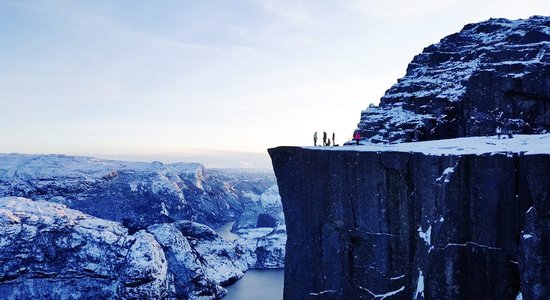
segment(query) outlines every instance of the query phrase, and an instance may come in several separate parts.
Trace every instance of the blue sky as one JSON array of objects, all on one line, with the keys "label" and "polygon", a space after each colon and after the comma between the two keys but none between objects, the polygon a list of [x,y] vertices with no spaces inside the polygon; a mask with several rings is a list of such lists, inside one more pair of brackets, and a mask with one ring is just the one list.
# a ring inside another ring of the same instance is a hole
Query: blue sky
[{"label": "blue sky", "polygon": [[359,119],[360,111],[378,100],[397,79],[404,75],[408,62],[425,47],[462,28],[464,24],[496,17],[525,18],[535,14],[550,15],[550,1],[449,1],[421,0],[415,1],[379,0],[274,1],[270,0],[132,1],[46,1],[2,0],[0,6],[0,152],[43,153],[59,153],[148,160],[181,160],[210,161],[211,166],[268,166],[265,149],[272,146],[310,144],[314,130],[336,132],[337,142],[341,143],[349,138]]}]

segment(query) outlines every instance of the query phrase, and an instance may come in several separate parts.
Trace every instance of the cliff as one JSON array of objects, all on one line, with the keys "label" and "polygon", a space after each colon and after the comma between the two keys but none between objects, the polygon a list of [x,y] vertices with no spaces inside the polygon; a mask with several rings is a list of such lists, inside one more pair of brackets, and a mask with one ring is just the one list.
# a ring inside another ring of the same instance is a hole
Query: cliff
[{"label": "cliff", "polygon": [[549,299],[550,256],[550,135],[536,135],[504,140],[481,137],[389,145],[371,144],[366,146],[326,148],[281,147],[269,149],[277,179],[286,219],[288,237],[285,267],[285,299],[513,299],[521,293],[524,299]]},{"label": "cliff", "polygon": [[406,75],[390,88],[380,100],[379,106],[372,105],[362,112],[358,128],[364,138],[372,142],[396,142],[478,136],[494,133],[497,126],[519,133],[540,133],[550,130],[550,17],[536,16],[523,20],[492,19],[479,23],[466,25],[460,32],[447,36],[437,43],[427,47],[411,61],[407,69]]}]

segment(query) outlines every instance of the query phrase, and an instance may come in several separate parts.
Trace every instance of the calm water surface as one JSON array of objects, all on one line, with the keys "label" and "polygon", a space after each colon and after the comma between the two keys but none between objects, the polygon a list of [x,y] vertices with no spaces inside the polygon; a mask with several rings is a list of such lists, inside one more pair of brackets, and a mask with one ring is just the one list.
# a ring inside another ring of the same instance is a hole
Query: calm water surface
[{"label": "calm water surface", "polygon": [[243,278],[239,280],[230,286],[226,287],[229,293],[222,300],[279,300],[283,299],[284,273],[284,269],[265,269],[257,270],[253,269],[246,272]]},{"label": "calm water surface", "polygon": [[[246,272],[243,278],[242,278],[233,284],[227,287],[228,293],[222,300],[279,300],[283,299],[284,273],[284,269],[253,269]],[[224,225],[216,230],[221,236],[229,240],[234,240],[240,237],[236,234],[230,232],[233,222]]]}]

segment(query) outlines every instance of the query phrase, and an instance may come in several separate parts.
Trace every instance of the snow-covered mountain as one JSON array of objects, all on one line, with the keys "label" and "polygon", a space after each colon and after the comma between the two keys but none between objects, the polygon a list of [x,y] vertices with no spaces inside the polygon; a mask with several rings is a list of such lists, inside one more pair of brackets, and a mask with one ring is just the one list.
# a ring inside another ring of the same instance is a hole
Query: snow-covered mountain
[{"label": "snow-covered mountain", "polygon": [[207,169],[202,165],[195,163],[185,163],[165,164],[158,162],[149,163],[118,161],[60,155],[36,155],[0,154],[0,196],[15,196],[60,203],[94,216],[110,220],[123,222],[127,227],[137,229],[156,223],[177,220],[190,220],[216,227],[227,222],[237,220],[247,206],[256,203],[264,192],[276,185],[274,177],[272,173],[235,170]]},{"label": "snow-covered mountain", "polygon": [[390,88],[381,99],[379,107],[372,105],[361,113],[361,119],[357,129],[361,132],[362,137],[372,142],[396,142],[476,136],[492,134],[497,126],[520,133],[544,132],[550,130],[550,88],[548,83],[550,79],[550,17],[535,16],[525,20],[491,19],[484,22],[466,25],[461,31],[443,38],[440,42],[427,47],[411,61],[407,69],[406,75]]},{"label": "snow-covered mountain", "polygon": [[[372,106],[362,112],[358,129],[364,144],[339,147],[280,147],[269,149],[285,211],[288,240],[286,246],[284,299],[550,299],[549,272],[550,258],[550,134],[545,134],[550,128],[550,17],[535,16],[526,20],[491,19],[480,23],[466,25],[462,31],[443,38],[439,43],[429,46],[409,64],[406,75],[386,92],[379,106]],[[500,125],[505,136],[495,137],[495,130]],[[514,131],[513,137],[505,134]]]},{"label": "snow-covered mountain", "polygon": [[[273,173],[236,170],[208,169],[197,163],[178,163],[172,164],[117,161],[59,155],[38,155],[0,154],[0,285],[0,294],[9,298],[120,299],[218,299],[226,293],[224,286],[238,280],[249,268],[280,268],[284,265],[286,234],[280,199]],[[238,222],[240,238],[233,240],[224,239],[211,228],[231,221]],[[267,229],[261,221],[266,218],[272,221]]]}]

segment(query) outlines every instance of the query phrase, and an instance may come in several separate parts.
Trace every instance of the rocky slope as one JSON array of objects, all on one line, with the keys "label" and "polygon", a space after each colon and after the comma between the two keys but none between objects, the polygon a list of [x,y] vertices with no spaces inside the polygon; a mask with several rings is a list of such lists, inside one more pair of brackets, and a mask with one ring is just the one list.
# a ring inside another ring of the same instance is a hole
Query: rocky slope
[{"label": "rocky slope", "polygon": [[245,271],[266,259],[257,257],[257,244],[265,244],[265,238],[230,241],[224,240],[208,226],[188,221],[156,224],[133,233],[119,223],[90,216],[61,204],[14,197],[0,198],[0,295],[5,299],[218,299],[226,293],[224,286],[242,277]]},{"label": "rocky slope", "polygon": [[270,150],[284,208],[288,233],[287,254],[285,264],[285,299],[513,299],[520,294],[525,299],[548,299],[550,295],[549,279],[550,247],[550,135],[520,136],[505,140],[481,137],[390,145],[350,146],[329,149],[281,147]]},{"label": "rocky slope", "polygon": [[244,205],[243,213],[240,215],[238,220],[233,224],[233,231],[237,231],[241,229],[267,227],[275,228],[280,225],[284,225],[285,223],[284,215],[277,185],[275,185],[258,196],[249,197],[251,201],[247,201]]},{"label": "rocky slope", "polygon": [[477,24],[468,24],[459,32],[445,37],[438,43],[428,47],[409,64],[406,75],[387,91],[380,101],[380,106],[372,106],[362,112],[358,129],[367,141],[376,142],[395,142],[476,136],[481,136],[494,133],[497,126],[520,133],[538,133],[550,130],[550,17],[536,16],[526,20],[491,19]]},{"label": "rocky slope", "polygon": [[[0,249],[0,259],[5,271],[0,274],[0,292],[17,289],[18,293],[4,294],[13,299],[49,297],[71,299],[124,298],[141,299],[217,299],[225,294],[224,286],[240,279],[249,268],[283,268],[286,233],[278,224],[285,224],[273,174],[235,170],[209,170],[198,164],[174,164],[125,162],[59,155],[34,155],[0,154],[0,197],[10,196],[0,201],[0,214],[7,220],[14,216],[17,221],[10,230],[0,230],[0,241],[4,241],[8,248]],[[191,221],[199,221],[213,226],[237,220],[241,237],[234,241],[224,240],[209,226]],[[266,217],[276,221],[269,228],[257,229],[258,221]],[[93,233],[85,234],[80,219],[94,223]],[[72,269],[71,264],[90,266],[85,269]],[[103,228],[111,240],[102,241]],[[28,228],[30,234],[21,234],[19,227]],[[56,257],[44,257],[44,250]],[[36,240],[40,241],[38,249],[32,245]],[[155,260],[154,266],[147,265],[151,259]],[[139,247],[134,257],[132,247]],[[77,253],[75,259],[66,253]],[[123,269],[131,273],[122,273]]]}]

